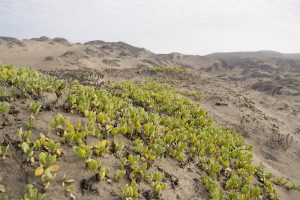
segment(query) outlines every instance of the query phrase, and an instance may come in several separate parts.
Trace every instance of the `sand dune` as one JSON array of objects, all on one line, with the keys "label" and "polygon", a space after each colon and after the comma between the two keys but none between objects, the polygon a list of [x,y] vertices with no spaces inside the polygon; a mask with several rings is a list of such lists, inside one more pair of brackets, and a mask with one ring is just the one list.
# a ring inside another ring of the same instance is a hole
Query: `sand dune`
[{"label": "sand dune", "polygon": [[[178,88],[201,92],[206,98],[199,104],[204,108],[220,123],[231,127],[243,134],[247,142],[255,147],[255,161],[265,163],[268,169],[277,175],[286,177],[300,184],[300,148],[299,144],[300,138],[300,54],[285,54],[269,51],[230,53],[218,53],[205,56],[187,55],[178,53],[164,54],[156,54],[145,49],[132,46],[122,42],[114,42],[110,43],[99,40],[87,42],[83,44],[70,42],[63,38],[56,38],[52,39],[45,37],[35,38],[21,41],[14,38],[0,37],[0,60],[19,66],[29,66],[54,76],[68,80],[80,79],[83,83],[96,85],[108,81],[138,80],[155,79],[162,82],[172,82]],[[154,67],[172,65],[185,67],[190,73],[186,74],[162,74],[150,70]],[[282,199],[300,199],[299,191],[292,194],[286,191],[279,191]],[[289,143],[277,139],[278,134],[284,138],[290,137],[294,139]]]}]

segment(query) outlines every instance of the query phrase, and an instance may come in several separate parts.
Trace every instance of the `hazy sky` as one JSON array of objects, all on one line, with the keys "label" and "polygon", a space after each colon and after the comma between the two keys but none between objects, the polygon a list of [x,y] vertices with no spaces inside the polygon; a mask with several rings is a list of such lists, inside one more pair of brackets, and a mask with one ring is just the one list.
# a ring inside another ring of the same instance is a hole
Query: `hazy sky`
[{"label": "hazy sky", "polygon": [[143,47],[158,53],[180,52],[191,54],[205,54],[213,52],[226,51],[269,50],[275,50],[285,52],[300,52],[300,0],[0,0],[0,35],[21,38],[30,38],[45,35],[51,37],[64,37],[73,42],[83,42],[97,39],[107,41],[123,41],[136,46]]}]

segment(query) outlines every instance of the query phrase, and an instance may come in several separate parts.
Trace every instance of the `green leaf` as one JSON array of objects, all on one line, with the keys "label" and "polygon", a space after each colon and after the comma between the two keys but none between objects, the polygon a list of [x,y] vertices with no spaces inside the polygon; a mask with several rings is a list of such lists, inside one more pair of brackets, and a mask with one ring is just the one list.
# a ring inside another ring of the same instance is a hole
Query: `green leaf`
[{"label": "green leaf", "polygon": [[30,148],[31,147],[27,144],[29,143],[23,142],[21,145],[21,150],[22,148],[23,152],[27,154],[29,152]]}]

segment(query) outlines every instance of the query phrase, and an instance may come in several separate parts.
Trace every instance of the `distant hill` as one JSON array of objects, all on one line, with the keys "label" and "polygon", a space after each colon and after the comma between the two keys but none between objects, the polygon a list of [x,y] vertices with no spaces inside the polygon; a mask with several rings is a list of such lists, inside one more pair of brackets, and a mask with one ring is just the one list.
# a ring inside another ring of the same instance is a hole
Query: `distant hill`
[{"label": "distant hill", "polygon": [[258,51],[240,52],[226,52],[214,53],[206,55],[208,57],[218,59],[223,59],[238,58],[242,59],[245,58],[249,58],[266,59],[271,58],[290,59],[295,59],[300,60],[300,53],[286,54],[280,52],[267,50],[261,50],[263,51]]},{"label": "distant hill", "polygon": [[11,63],[17,66],[30,66],[39,69],[74,68],[80,67],[78,68],[86,67],[101,70],[107,68],[125,68],[150,67],[174,65],[197,69],[202,68],[207,68],[217,61],[216,60],[208,57],[196,55],[186,55],[178,53],[162,54],[156,54],[143,48],[136,47],[122,42],[107,42],[99,40],[91,41],[84,43],[72,43],[63,38],[55,38],[53,39],[43,36],[42,37],[29,39],[20,40],[10,37],[0,37],[0,60],[6,61],[7,63]]}]

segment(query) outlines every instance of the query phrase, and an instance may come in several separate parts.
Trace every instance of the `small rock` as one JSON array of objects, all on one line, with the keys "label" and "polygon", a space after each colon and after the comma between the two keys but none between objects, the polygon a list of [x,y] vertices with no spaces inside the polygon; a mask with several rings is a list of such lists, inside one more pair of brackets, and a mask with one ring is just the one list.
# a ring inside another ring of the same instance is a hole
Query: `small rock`
[{"label": "small rock", "polygon": [[110,183],[111,185],[112,181],[111,179],[107,179],[106,181],[109,185]]},{"label": "small rock", "polygon": [[118,194],[116,192],[112,191],[109,193],[114,197],[118,197]]},{"label": "small rock", "polygon": [[179,180],[175,177],[173,175],[171,178],[172,183],[174,183],[174,185],[178,185]]},{"label": "small rock", "polygon": [[30,162],[33,164],[35,161],[34,157],[30,157]]},{"label": "small rock", "polygon": [[218,102],[214,104],[217,106],[228,106],[228,104],[223,102]]},{"label": "small rock", "polygon": [[55,103],[57,99],[57,98],[56,94],[50,93],[46,93],[44,94],[43,94],[40,104],[42,104],[42,108],[46,110],[48,110],[47,108],[49,105],[50,109]]},{"label": "small rock", "polygon": [[64,94],[62,94],[57,100],[56,105],[54,106],[59,107],[63,107],[68,97],[68,95]]},{"label": "small rock", "polygon": [[75,195],[72,193],[69,194],[69,195],[71,199],[76,199]]},{"label": "small rock", "polygon": [[187,169],[189,172],[193,172],[193,170],[189,167]]},{"label": "small rock", "polygon": [[14,121],[23,121],[19,118],[14,118]]}]

